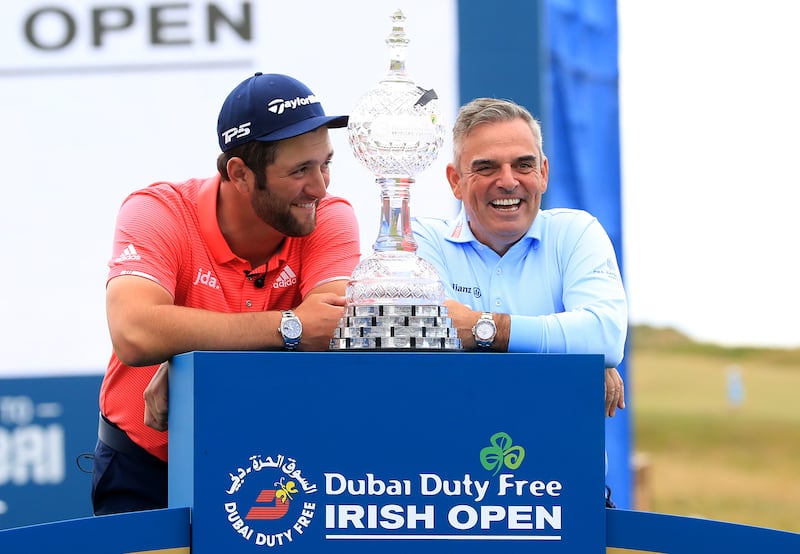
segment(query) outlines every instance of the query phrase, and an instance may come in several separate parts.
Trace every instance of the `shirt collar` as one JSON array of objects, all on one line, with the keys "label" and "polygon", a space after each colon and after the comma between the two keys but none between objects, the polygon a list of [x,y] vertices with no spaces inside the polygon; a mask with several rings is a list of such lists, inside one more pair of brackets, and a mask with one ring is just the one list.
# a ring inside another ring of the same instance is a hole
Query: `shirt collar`
[{"label": "shirt collar", "polygon": [[[449,225],[446,240],[455,243],[466,243],[473,242],[480,243],[473,233],[469,225],[466,211],[462,202],[460,210],[456,218],[451,221]],[[533,223],[519,242],[524,242],[524,239],[531,239],[535,249],[541,241],[544,224],[541,209],[535,218]]]},{"label": "shirt collar", "polygon": [[[219,174],[215,177],[209,178],[201,184],[198,196],[198,214],[201,233],[213,256],[217,263],[222,264],[237,261],[249,265],[249,263],[235,255],[230,248],[219,226],[217,214],[217,202],[220,188],[221,178]],[[250,269],[251,273],[262,273],[277,268],[281,262],[287,260],[292,242],[292,237],[285,237],[278,251],[273,254],[265,265]]]},{"label": "shirt collar", "polygon": [[217,263],[222,264],[227,263],[237,258],[231,250],[220,229],[217,216],[217,203],[221,178],[219,174],[214,177],[207,179],[201,184],[198,196],[198,215],[201,234]]}]

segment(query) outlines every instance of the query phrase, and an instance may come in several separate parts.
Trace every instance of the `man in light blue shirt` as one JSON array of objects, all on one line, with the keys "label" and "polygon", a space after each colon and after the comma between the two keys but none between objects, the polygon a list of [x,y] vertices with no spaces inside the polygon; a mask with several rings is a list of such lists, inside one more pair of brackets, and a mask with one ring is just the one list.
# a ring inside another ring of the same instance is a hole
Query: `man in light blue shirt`
[{"label": "man in light blue shirt", "polygon": [[617,408],[624,408],[624,384],[615,367],[622,361],[628,325],[627,302],[613,245],[599,221],[585,211],[569,209],[541,210],[541,200],[548,183],[548,161],[543,151],[540,125],[524,107],[505,100],[479,98],[462,107],[453,129],[454,158],[445,171],[455,198],[461,202],[461,212],[451,221],[434,218],[413,218],[411,227],[418,246],[417,254],[431,262],[440,273],[447,295],[446,306],[465,348],[507,352],[576,353],[604,354],[606,368],[606,416],[613,416]]},{"label": "man in light blue shirt", "polygon": [[615,367],[622,359],[627,326],[626,302],[611,241],[596,218],[583,211],[566,209],[541,210],[527,231],[501,255],[476,237],[468,224],[467,207],[463,207],[454,221],[429,218],[415,218],[412,224],[419,255],[433,263],[441,275],[448,298],[476,312],[465,314],[462,306],[447,301],[450,314],[457,319],[457,328],[470,330],[483,312],[491,312],[498,331],[489,349],[512,352],[603,353],[607,367]]}]

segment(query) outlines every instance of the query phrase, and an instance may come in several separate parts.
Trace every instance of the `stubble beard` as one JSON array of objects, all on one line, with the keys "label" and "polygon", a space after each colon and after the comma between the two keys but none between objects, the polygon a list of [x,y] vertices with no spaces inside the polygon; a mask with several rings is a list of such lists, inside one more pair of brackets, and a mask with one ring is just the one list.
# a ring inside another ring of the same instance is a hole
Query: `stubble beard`
[{"label": "stubble beard", "polygon": [[251,204],[257,216],[270,226],[287,236],[300,237],[310,234],[316,226],[316,209],[319,204],[319,200],[315,201],[314,213],[304,220],[299,220],[292,212],[292,204],[281,199],[271,192],[266,184],[263,188],[258,188],[256,194],[252,197]]}]

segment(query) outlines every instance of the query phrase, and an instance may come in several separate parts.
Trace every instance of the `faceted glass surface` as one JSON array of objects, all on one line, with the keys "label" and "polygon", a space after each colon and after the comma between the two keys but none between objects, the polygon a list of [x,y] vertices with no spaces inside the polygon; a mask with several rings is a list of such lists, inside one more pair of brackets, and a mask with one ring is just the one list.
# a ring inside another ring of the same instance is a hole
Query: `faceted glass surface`
[{"label": "faceted glass surface", "polygon": [[445,131],[441,118],[438,103],[434,98],[423,103],[428,92],[409,81],[398,81],[384,80],[362,97],[350,115],[348,127],[350,145],[355,156],[360,162],[377,176],[388,176],[395,175],[412,176],[427,168],[436,158],[443,142]]},{"label": "faceted glass surface", "polygon": [[434,266],[424,259],[412,252],[399,251],[377,252],[361,261],[354,270],[346,290],[346,305],[396,304],[401,305],[419,304],[428,305],[441,305],[445,299],[444,287]]}]

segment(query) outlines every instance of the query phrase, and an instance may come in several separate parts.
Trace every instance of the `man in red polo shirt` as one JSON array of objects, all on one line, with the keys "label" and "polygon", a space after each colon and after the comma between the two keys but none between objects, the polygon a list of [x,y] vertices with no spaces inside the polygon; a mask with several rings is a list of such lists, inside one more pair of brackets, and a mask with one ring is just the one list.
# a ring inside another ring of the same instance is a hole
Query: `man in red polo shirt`
[{"label": "man in red polo shirt", "polygon": [[259,350],[268,349],[327,350],[335,327],[343,314],[345,285],[360,256],[358,225],[350,203],[327,194],[333,152],[327,129],[347,126],[348,116],[326,116],[318,98],[302,83],[287,75],[258,73],[239,84],[224,101],[218,120],[219,155],[216,176],[177,183],[158,182],[126,197],[118,214],[106,292],[108,321],[113,351],[100,392],[101,419],[94,461],[92,496],[95,515],[167,507],[167,395],[165,362],[177,354],[197,350]]}]

